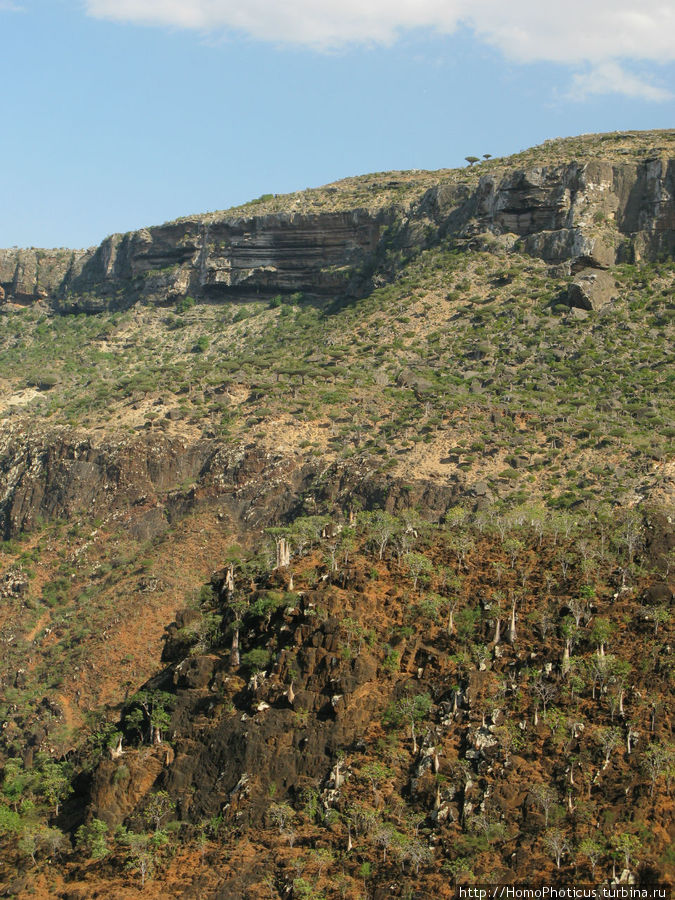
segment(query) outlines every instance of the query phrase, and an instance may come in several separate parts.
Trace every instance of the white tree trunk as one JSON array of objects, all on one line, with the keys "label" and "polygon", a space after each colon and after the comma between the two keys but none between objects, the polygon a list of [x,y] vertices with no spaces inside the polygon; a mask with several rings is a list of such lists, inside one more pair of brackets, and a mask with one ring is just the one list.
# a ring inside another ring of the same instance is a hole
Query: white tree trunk
[{"label": "white tree trunk", "polygon": [[285,538],[280,538],[276,543],[276,568],[287,568],[290,564],[290,547]]},{"label": "white tree trunk", "polygon": [[235,589],[234,578],[234,565],[229,565],[226,570],[225,583],[225,591],[227,599],[231,598],[233,594]]},{"label": "white tree trunk", "polygon": [[565,646],[562,659],[561,666],[561,670],[563,675],[565,675],[569,672],[571,664],[570,663],[570,643],[567,639]]},{"label": "white tree trunk", "polygon": [[515,611],[516,607],[515,600],[512,605],[511,615],[509,625],[507,632],[507,641],[511,644],[515,643],[516,637],[516,613]]}]

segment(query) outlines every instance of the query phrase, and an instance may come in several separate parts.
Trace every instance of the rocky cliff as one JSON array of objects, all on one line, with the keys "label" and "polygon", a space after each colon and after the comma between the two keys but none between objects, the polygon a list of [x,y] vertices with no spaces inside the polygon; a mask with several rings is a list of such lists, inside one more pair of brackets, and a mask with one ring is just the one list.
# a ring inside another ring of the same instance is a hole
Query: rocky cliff
[{"label": "rocky cliff", "polygon": [[0,419],[0,896],[90,898],[321,898],[451,897],[462,883],[672,882],[673,868],[673,505],[675,493],[672,369],[675,282],[674,131],[554,141],[511,160],[484,162],[459,172],[382,173],[110,238],[88,251],[3,251],[0,262]]},{"label": "rocky cliff", "polygon": [[42,249],[15,249],[0,249],[0,299],[8,299],[16,303],[30,303],[36,300],[51,298],[51,301],[68,289],[74,278],[81,273],[84,264],[93,254],[94,250]]},{"label": "rocky cliff", "polygon": [[87,435],[66,427],[28,436],[8,426],[0,441],[0,537],[6,540],[36,528],[43,522],[70,518],[82,514],[102,517],[116,511],[131,510],[128,526],[138,540],[151,538],[195,506],[214,504],[244,529],[255,529],[315,506],[339,508],[355,500],[363,508],[382,507],[392,512],[421,504],[431,519],[439,519],[468,487],[457,479],[443,485],[419,478],[412,484],[386,478],[365,463],[358,465],[333,464],[330,468],[293,456],[266,452],[254,446],[230,448],[214,440],[196,441],[156,434],[131,436],[95,443]]},{"label": "rocky cliff", "polygon": [[373,216],[363,210],[305,216],[291,213],[268,216],[239,217],[225,216],[212,222],[197,217],[122,235],[111,235],[95,250],[78,252],[6,250],[0,259],[0,281],[7,299],[21,301],[50,297],[50,304],[62,311],[83,310],[93,312],[108,308],[124,308],[139,300],[168,304],[187,295],[206,300],[246,300],[301,291],[320,298],[345,293],[358,269],[375,250],[386,214]]},{"label": "rocky cliff", "polygon": [[675,245],[675,159],[653,158],[643,163],[614,165],[601,160],[581,166],[574,164],[558,169],[536,169],[515,173],[498,183],[489,177],[482,181],[477,200],[479,221],[486,222],[492,231],[518,233],[527,252],[551,261],[571,261],[606,267],[620,260],[648,259],[671,254]]},{"label": "rocky cliff", "polygon": [[366,206],[360,198],[330,185],[307,212],[298,199],[282,211],[254,214],[249,209],[187,218],[163,225],[108,237],[98,248],[86,251],[5,250],[0,252],[0,283],[7,298],[20,302],[43,297],[61,311],[128,307],[138,301],[167,304],[188,295],[208,301],[242,301],[301,292],[318,300],[358,294],[368,288],[368,277],[380,270],[386,250],[395,249],[407,256],[444,238],[490,233],[501,243],[553,263],[605,268],[619,261],[654,259],[672,253],[675,246],[675,157],[664,149],[645,158],[622,162],[607,158],[519,168],[485,164],[472,173],[439,173],[435,184],[429,187],[429,174],[402,183],[397,196],[385,192],[380,201]]}]

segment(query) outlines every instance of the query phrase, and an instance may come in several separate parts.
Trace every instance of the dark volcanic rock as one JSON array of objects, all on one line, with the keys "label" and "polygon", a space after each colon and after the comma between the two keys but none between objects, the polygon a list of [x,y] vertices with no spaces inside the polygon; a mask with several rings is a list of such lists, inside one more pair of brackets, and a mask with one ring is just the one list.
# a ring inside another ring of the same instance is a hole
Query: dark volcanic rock
[{"label": "dark volcanic rock", "polygon": [[[133,438],[95,445],[87,438],[82,438],[69,429],[64,428],[47,434],[30,436],[8,430],[3,434],[0,450],[0,528],[7,537],[33,527],[38,520],[69,517],[77,513],[99,514],[126,507],[142,499],[156,505],[159,494],[164,494],[186,480],[192,480],[198,475],[212,448],[162,436]],[[162,530],[154,510],[141,516],[140,532]]]},{"label": "dark volcanic rock", "polygon": [[91,805],[92,815],[104,821],[112,829],[123,822],[153,786],[164,767],[165,759],[165,748],[159,747],[155,749],[147,747],[139,751],[128,751],[118,760],[107,759],[100,763],[94,773],[91,790]]}]

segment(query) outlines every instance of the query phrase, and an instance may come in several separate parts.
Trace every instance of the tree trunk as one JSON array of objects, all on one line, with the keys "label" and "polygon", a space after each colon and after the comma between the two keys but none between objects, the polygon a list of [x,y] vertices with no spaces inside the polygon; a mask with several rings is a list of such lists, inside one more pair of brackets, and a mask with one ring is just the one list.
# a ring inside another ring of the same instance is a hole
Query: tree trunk
[{"label": "tree trunk", "polygon": [[563,675],[567,675],[570,669],[570,643],[567,639],[565,646],[562,659],[561,666],[561,670]]},{"label": "tree trunk", "polygon": [[285,568],[289,566],[290,562],[290,547],[285,538],[280,538],[276,543],[276,568]]},{"label": "tree trunk", "polygon": [[234,593],[235,588],[234,581],[234,565],[229,565],[226,570],[225,585],[224,584],[225,589],[226,599],[230,600]]},{"label": "tree trunk", "polygon": [[509,625],[507,632],[507,641],[511,644],[515,643],[516,637],[516,615],[515,611],[516,607],[515,600],[512,605],[511,615]]},{"label": "tree trunk", "polygon": [[630,725],[628,728],[626,739],[627,754],[630,755],[631,753],[631,744],[634,733]]},{"label": "tree trunk", "polygon": [[335,765],[333,772],[333,776],[335,788],[335,790],[339,790],[344,782],[344,778],[341,771],[341,762],[338,760]]},{"label": "tree trunk", "polygon": [[239,629],[238,627],[233,630],[230,661],[232,667],[238,667],[240,664],[239,641]]}]

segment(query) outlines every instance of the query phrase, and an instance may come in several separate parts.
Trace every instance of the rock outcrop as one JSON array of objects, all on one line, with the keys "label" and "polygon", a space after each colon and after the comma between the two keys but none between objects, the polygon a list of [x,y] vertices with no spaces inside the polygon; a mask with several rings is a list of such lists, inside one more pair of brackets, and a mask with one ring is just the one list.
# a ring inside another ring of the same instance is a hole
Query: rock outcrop
[{"label": "rock outcrop", "polygon": [[66,428],[25,439],[27,435],[7,429],[4,433],[0,450],[0,534],[6,538],[33,527],[38,521],[71,516],[83,511],[96,515],[136,504],[153,504],[183,482],[191,480],[198,476],[210,448],[161,437],[147,440],[142,438],[108,442],[99,446]]},{"label": "rock outcrop", "polygon": [[396,513],[420,503],[429,519],[437,520],[461,497],[464,485],[455,482],[439,485],[434,479],[397,480],[374,474],[366,464],[336,463],[326,470],[321,465],[281,454],[269,454],[257,448],[224,447],[216,441],[183,439],[153,433],[97,442],[69,427],[46,430],[27,439],[21,426],[6,429],[0,442],[0,537],[8,539],[33,528],[41,522],[85,514],[96,517],[116,513],[128,515],[127,528],[139,540],[147,540],[164,531],[168,523],[182,517],[200,503],[215,502],[234,521],[254,530],[299,513],[308,504],[331,505],[340,510],[355,498],[364,509],[381,507]]},{"label": "rock outcrop", "polygon": [[[649,258],[672,253],[675,246],[675,159],[655,158],[641,163],[612,164],[603,161],[554,167],[539,167],[511,173],[500,179],[490,175],[482,178],[475,192],[464,203],[465,214],[470,213],[472,218],[466,226],[476,232],[489,231],[495,234],[513,234],[519,238],[520,249],[553,263],[568,262],[576,269],[586,266],[606,268],[621,260]],[[448,224],[464,217],[453,208]],[[443,211],[442,192],[439,192],[439,211]]]},{"label": "rock outcrop", "polygon": [[373,209],[360,207],[322,212],[281,212],[265,215],[223,213],[192,217],[126,234],[110,235],[98,248],[82,251],[0,250],[0,284],[8,300],[25,303],[42,297],[61,312],[127,307],[139,301],[168,305],[185,296],[211,301],[245,301],[301,292],[318,301],[362,293],[369,288],[371,276],[392,277],[391,263],[385,264],[388,249],[406,257],[445,238],[468,239],[484,233],[502,239],[499,243],[578,271],[586,267],[605,269],[620,261],[652,259],[675,252],[675,160],[664,154],[620,163],[601,160],[544,166],[486,175],[473,186],[440,173],[438,184],[414,199]]},{"label": "rock outcrop", "polygon": [[590,311],[599,310],[617,298],[617,286],[613,277],[605,271],[588,268],[581,271],[568,287],[566,298],[566,303],[571,307]]},{"label": "rock outcrop", "polygon": [[94,250],[44,249],[0,249],[0,302],[12,301],[16,303],[27,304],[41,299],[54,298],[63,294],[75,278],[80,274],[85,263],[94,254]]},{"label": "rock outcrop", "polygon": [[58,257],[51,251],[3,251],[0,260],[0,282],[9,298],[23,303],[47,291],[55,308],[63,312],[128,307],[138,300],[166,305],[188,295],[207,300],[250,300],[300,292],[319,298],[347,294],[366,259],[374,253],[383,226],[391,216],[375,215],[359,209],[347,212],[305,215],[290,213],[259,217],[226,216],[208,220],[195,217],[126,234],[111,235],[95,250],[63,253]]}]

